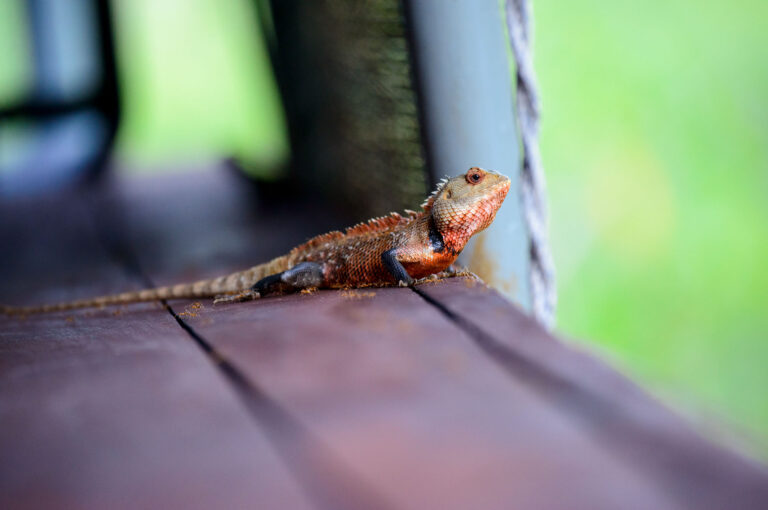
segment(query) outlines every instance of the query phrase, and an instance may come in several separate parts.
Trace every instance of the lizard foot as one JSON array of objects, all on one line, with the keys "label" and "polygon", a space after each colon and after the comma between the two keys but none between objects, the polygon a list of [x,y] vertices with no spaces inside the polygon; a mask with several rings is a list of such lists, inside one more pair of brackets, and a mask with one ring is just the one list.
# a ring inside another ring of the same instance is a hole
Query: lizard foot
[{"label": "lizard foot", "polygon": [[453,277],[468,277],[478,279],[477,275],[463,268],[458,268],[454,266],[450,266],[449,268],[438,273],[434,273],[425,277],[419,279],[414,282],[415,285],[420,285],[425,283],[434,282]]},{"label": "lizard foot", "polygon": [[467,268],[459,266],[451,265],[448,269],[436,274],[437,279],[441,279],[453,277],[469,277],[479,279],[479,277],[474,273],[468,270]]},{"label": "lizard foot", "polygon": [[442,273],[435,273],[437,274],[432,274],[422,278],[415,280],[414,285],[419,285],[430,282],[433,282],[443,278]]},{"label": "lizard foot", "polygon": [[445,270],[437,274],[439,278],[458,277],[465,276],[477,278],[476,274],[470,271],[465,267],[460,266],[452,264]]},{"label": "lizard foot", "polygon": [[217,295],[214,299],[213,305],[225,303],[237,303],[255,299],[259,299],[260,295],[259,293],[252,290],[248,290],[235,294],[227,294]]}]

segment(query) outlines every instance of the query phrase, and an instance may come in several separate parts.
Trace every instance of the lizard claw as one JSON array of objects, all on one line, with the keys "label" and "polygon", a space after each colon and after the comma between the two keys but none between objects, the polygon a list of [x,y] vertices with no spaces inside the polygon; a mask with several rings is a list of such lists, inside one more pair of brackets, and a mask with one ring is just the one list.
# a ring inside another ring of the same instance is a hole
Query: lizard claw
[{"label": "lizard claw", "polygon": [[435,281],[436,281],[441,277],[437,274],[432,274],[425,277],[421,278],[418,279],[413,282],[413,285],[420,285],[424,283]]}]

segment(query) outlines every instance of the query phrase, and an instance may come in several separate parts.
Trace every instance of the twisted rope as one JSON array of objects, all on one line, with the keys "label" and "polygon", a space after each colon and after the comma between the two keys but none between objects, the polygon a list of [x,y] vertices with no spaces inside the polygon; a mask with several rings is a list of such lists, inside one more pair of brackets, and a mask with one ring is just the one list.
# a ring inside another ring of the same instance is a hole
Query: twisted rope
[{"label": "twisted rope", "polygon": [[516,63],[516,110],[522,149],[521,195],[525,219],[529,233],[530,267],[529,276],[533,314],[542,323],[548,327],[553,327],[557,297],[556,293],[554,267],[548,241],[548,214],[546,200],[546,187],[538,145],[540,109],[532,58],[531,40],[532,32],[530,0],[506,0],[506,19],[510,42]]}]

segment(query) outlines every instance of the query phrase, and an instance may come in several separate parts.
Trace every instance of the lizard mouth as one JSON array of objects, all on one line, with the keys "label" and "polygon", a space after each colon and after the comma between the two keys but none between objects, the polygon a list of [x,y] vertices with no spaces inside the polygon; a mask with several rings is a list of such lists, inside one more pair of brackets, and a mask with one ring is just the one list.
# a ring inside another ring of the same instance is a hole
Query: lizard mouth
[{"label": "lizard mouth", "polygon": [[504,200],[510,189],[511,185],[511,180],[504,176],[504,180],[494,185],[494,190],[495,198],[499,199],[499,204]]},{"label": "lizard mouth", "polygon": [[491,189],[491,196],[488,202],[491,211],[490,220],[492,221],[496,213],[504,201],[511,187],[511,182],[509,178],[505,177],[502,181],[495,183]]}]

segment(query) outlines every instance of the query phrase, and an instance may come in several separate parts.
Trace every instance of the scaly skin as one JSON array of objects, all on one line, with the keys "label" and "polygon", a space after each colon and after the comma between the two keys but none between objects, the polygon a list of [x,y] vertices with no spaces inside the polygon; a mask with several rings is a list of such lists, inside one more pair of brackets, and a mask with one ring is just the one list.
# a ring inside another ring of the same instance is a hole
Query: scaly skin
[{"label": "scaly skin", "polygon": [[422,212],[407,211],[405,216],[395,213],[350,227],[344,232],[336,231],[318,236],[267,263],[239,272],[209,280],[36,307],[0,307],[1,313],[19,315],[168,299],[204,298],[227,295],[223,302],[255,297],[274,288],[295,290],[305,287],[338,288],[387,285],[401,283],[412,285],[415,280],[446,270],[456,259],[471,236],[489,227],[509,190],[510,180],[503,175],[474,167],[465,174],[442,182],[422,206]]}]

